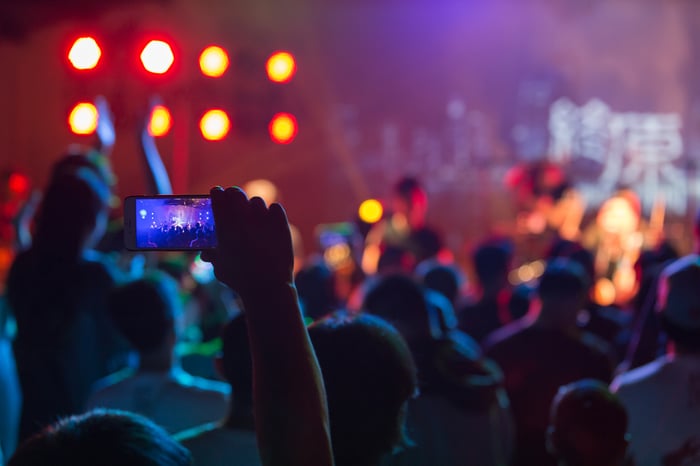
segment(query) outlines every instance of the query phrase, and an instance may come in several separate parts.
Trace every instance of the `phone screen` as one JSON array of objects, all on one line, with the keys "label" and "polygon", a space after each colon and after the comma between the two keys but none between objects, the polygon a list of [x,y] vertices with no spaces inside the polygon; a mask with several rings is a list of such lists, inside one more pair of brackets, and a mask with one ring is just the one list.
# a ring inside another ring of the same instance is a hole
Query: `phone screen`
[{"label": "phone screen", "polygon": [[133,207],[127,215],[133,216],[133,242],[136,249],[171,250],[199,250],[215,248],[217,244],[215,227],[213,214],[211,208],[211,199],[207,196],[160,196],[156,197],[133,197]]}]

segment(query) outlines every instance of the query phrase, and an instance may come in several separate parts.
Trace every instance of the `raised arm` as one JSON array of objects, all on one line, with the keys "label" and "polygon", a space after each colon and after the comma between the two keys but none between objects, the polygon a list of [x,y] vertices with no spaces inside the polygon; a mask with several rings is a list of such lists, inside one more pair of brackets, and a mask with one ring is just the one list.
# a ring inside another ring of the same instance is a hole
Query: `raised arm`
[{"label": "raised arm", "polygon": [[253,362],[255,414],[259,448],[263,464],[267,466],[324,466],[333,465],[325,392],[317,361],[302,319],[292,275],[293,257],[290,233],[285,212],[279,204],[273,204],[268,208],[260,197],[248,200],[244,192],[237,188],[213,188],[211,194],[218,239],[218,249],[203,254],[203,258],[212,262],[217,278],[237,292],[243,301],[247,320]]},{"label": "raised arm", "polygon": [[152,194],[173,194],[171,183],[167,170],[163,162],[155,141],[149,130],[150,121],[153,110],[159,102],[155,97],[150,102],[148,114],[140,131],[140,146],[142,150],[142,154],[146,169],[146,173],[149,190]]}]

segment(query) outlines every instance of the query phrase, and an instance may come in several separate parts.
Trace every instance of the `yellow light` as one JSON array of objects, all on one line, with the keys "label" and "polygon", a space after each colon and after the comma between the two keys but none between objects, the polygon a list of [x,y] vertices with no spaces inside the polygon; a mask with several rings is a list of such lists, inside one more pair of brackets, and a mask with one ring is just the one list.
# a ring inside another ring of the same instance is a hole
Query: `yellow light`
[{"label": "yellow light", "polygon": [[613,283],[609,279],[605,278],[601,278],[594,284],[593,294],[593,298],[595,302],[602,306],[607,306],[612,305],[616,301],[617,295],[615,287]]},{"label": "yellow light", "polygon": [[172,126],[172,117],[167,107],[160,105],[153,107],[148,128],[148,131],[151,136],[158,137],[162,137],[168,133]]},{"label": "yellow light", "polygon": [[292,142],[297,135],[298,129],[297,121],[293,115],[285,113],[276,114],[271,121],[269,127],[270,136],[274,142],[281,144],[288,144]]},{"label": "yellow light", "polygon": [[204,138],[211,141],[217,141],[226,137],[230,129],[230,120],[227,114],[223,110],[217,109],[206,111],[200,122],[200,129]]},{"label": "yellow light", "polygon": [[69,116],[68,121],[72,132],[79,135],[86,135],[94,133],[97,127],[98,119],[98,112],[96,108],[92,103],[83,102],[76,105],[72,110]]},{"label": "yellow light", "polygon": [[205,76],[212,77],[220,77],[225,73],[229,66],[229,56],[223,48],[216,46],[209,46],[203,50],[203,51],[200,55],[199,61],[200,69]]},{"label": "yellow light", "polygon": [[72,45],[68,54],[68,58],[73,67],[78,70],[87,70],[94,69],[97,65],[101,57],[102,51],[94,38],[87,36],[78,38]]},{"label": "yellow light", "polygon": [[371,224],[378,222],[382,218],[383,214],[383,206],[378,200],[374,199],[369,199],[362,202],[358,210],[359,217],[363,222]]},{"label": "yellow light", "polygon": [[174,55],[172,49],[168,43],[160,40],[151,40],[143,49],[140,55],[140,59],[145,69],[154,74],[164,74],[170,69],[174,62]]},{"label": "yellow light", "polygon": [[294,57],[289,52],[276,52],[268,59],[266,67],[268,76],[271,81],[279,83],[284,83],[290,81],[296,71],[296,65]]}]

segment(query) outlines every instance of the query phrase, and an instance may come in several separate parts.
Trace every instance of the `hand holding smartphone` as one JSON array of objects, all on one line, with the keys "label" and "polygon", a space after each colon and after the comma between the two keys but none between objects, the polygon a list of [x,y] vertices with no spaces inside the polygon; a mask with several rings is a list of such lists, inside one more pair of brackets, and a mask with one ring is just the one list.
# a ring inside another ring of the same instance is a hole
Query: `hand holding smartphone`
[{"label": "hand holding smartphone", "polygon": [[124,200],[124,236],[126,248],[130,250],[193,251],[212,249],[217,246],[217,239],[213,213],[212,214],[210,195],[161,195],[159,196],[130,196]]}]

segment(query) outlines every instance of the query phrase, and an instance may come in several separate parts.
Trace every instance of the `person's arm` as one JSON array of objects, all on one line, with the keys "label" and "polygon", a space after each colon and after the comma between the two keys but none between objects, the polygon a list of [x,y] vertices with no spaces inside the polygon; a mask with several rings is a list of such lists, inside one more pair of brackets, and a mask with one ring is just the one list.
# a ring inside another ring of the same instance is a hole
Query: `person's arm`
[{"label": "person's arm", "polygon": [[166,168],[156,145],[155,139],[149,130],[150,121],[153,110],[159,102],[155,97],[150,101],[149,110],[139,136],[143,159],[145,163],[148,186],[151,193],[160,195],[173,194],[171,182]]},{"label": "person's arm", "polygon": [[333,464],[325,392],[318,364],[302,318],[292,274],[293,257],[290,233],[285,212],[279,204],[273,204],[268,208],[260,197],[248,200],[244,192],[237,188],[214,188],[211,192],[213,211],[217,228],[218,246],[215,250],[203,253],[203,259],[212,261],[217,278],[237,292],[244,304],[248,327],[253,364],[256,429],[262,464],[269,466],[325,466]]}]

